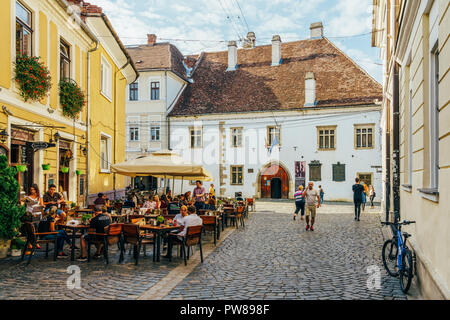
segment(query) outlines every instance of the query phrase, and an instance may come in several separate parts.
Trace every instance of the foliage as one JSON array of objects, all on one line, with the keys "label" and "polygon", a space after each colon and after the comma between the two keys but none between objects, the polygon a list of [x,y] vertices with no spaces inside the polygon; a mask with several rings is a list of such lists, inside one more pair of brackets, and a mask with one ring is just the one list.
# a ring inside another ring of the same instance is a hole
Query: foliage
[{"label": "foliage", "polygon": [[8,160],[3,154],[0,158],[0,239],[11,239],[18,235],[18,231],[21,225],[21,218],[25,212],[25,207],[17,205],[18,199],[19,185],[15,177],[17,173],[16,168],[8,166]]},{"label": "foliage", "polygon": [[59,82],[60,98],[60,102],[62,107],[63,113],[66,116],[74,119],[78,116],[86,102],[85,96],[83,92],[76,82],[70,79],[64,79]]},{"label": "foliage", "polygon": [[31,100],[33,101],[37,101],[45,97],[51,87],[51,78],[49,70],[43,63],[39,61],[39,57],[31,57],[23,54],[19,54],[16,59],[15,80],[20,85],[20,93],[25,101]]}]

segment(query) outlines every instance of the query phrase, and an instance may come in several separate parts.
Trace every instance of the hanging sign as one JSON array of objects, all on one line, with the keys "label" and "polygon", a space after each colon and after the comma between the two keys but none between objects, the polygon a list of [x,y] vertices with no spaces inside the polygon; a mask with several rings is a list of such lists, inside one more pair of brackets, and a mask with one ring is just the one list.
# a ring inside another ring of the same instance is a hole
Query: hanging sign
[{"label": "hanging sign", "polygon": [[55,147],[57,145],[53,143],[34,141],[36,142],[32,142],[28,141],[30,142],[26,142],[26,146],[33,149],[34,151],[43,150],[51,147]]}]

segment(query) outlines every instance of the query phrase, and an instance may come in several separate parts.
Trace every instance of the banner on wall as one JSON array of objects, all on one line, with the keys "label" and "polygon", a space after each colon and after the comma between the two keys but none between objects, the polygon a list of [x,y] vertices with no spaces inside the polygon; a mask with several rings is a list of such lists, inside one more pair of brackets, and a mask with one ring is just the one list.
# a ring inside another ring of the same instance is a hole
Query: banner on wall
[{"label": "banner on wall", "polygon": [[297,190],[300,185],[306,186],[306,162],[304,161],[295,161],[294,165],[295,169],[295,190]]}]

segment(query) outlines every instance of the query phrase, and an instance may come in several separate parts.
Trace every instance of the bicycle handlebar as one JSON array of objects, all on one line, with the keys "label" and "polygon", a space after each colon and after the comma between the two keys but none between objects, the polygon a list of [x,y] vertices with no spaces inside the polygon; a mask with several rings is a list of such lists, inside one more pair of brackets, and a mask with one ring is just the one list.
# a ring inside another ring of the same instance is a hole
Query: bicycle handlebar
[{"label": "bicycle handlebar", "polygon": [[381,222],[381,224],[386,225],[406,225],[414,223],[416,223],[416,221],[409,221],[405,220],[401,222],[391,222],[387,221],[385,222]]}]

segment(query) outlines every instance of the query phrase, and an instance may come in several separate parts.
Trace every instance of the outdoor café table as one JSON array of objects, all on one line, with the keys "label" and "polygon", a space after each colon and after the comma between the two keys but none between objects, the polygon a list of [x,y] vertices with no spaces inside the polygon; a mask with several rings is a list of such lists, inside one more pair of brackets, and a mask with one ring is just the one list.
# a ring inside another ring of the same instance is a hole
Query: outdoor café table
[{"label": "outdoor caf\u00e9 table", "polygon": [[70,225],[64,224],[66,225],[61,225],[62,228],[66,228],[71,230],[72,231],[71,244],[72,242],[71,251],[71,261],[74,261],[75,259],[75,244],[76,234],[79,230],[82,234],[83,233],[88,229],[89,229],[89,225],[85,225],[81,224],[74,226],[76,225]]},{"label": "outdoor caf\u00e9 table", "polygon": [[155,226],[147,224],[147,225],[140,226],[141,231],[142,230],[147,230],[154,233],[156,236],[156,261],[159,262],[160,260],[160,254],[161,240],[162,234],[172,231],[177,230],[181,227],[179,226],[171,226],[165,225]]}]

